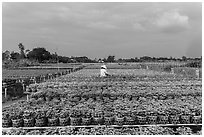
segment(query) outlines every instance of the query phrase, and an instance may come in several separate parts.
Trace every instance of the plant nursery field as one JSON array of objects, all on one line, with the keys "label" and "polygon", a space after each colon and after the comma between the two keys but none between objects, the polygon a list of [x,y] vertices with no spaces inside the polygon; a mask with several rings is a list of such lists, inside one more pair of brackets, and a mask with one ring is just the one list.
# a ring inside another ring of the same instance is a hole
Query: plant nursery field
[{"label": "plant nursery field", "polygon": [[194,135],[202,135],[202,82],[201,78],[187,77],[181,75],[138,68],[132,69],[112,69],[108,70],[111,76],[103,78],[99,76],[99,69],[93,68],[84,69],[52,79],[39,83],[32,84],[28,86],[26,91],[30,92],[29,101],[20,101],[2,109],[2,123],[3,129],[2,134],[7,135]]}]

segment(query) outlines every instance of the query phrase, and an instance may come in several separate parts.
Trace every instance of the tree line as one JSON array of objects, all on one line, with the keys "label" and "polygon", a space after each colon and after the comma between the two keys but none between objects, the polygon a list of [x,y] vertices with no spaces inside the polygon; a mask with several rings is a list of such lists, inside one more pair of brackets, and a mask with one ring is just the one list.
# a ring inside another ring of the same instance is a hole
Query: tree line
[{"label": "tree line", "polygon": [[6,51],[2,53],[2,60],[4,61],[8,61],[8,60],[16,62],[23,60],[27,60],[32,62],[41,63],[88,63],[107,62],[115,62],[119,63],[130,62],[156,62],[175,61],[189,61],[198,62],[201,64],[202,57],[198,58],[190,58],[183,56],[182,58],[164,57],[151,57],[147,56],[131,58],[126,59],[120,58],[116,60],[115,57],[116,56],[110,55],[106,58],[100,59],[102,58],[96,59],[91,59],[85,56],[77,57],[72,57],[74,56],[69,57],[57,55],[57,53],[51,53],[44,48],[42,47],[37,47],[31,50],[27,49],[25,49],[25,46],[21,43],[20,43],[18,44],[19,52],[13,51],[12,52]]}]

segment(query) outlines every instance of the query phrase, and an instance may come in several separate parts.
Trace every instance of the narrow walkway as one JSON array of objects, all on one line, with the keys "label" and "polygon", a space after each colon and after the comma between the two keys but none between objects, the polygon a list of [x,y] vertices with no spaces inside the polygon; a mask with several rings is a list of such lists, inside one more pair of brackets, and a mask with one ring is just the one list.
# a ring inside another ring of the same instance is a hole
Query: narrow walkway
[{"label": "narrow walkway", "polygon": [[11,100],[4,103],[2,103],[2,108],[10,105],[19,101],[20,100],[26,100],[27,99],[26,95],[16,100],[11,101],[13,100]]}]

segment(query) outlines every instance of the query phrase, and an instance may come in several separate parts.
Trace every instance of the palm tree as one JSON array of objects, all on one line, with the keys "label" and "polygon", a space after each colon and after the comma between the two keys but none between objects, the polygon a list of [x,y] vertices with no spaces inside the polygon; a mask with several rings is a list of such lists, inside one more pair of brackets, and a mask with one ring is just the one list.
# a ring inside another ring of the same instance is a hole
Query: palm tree
[{"label": "palm tree", "polygon": [[23,44],[21,43],[20,42],[18,46],[20,50],[21,58],[25,58],[25,53],[24,52],[25,48]]}]

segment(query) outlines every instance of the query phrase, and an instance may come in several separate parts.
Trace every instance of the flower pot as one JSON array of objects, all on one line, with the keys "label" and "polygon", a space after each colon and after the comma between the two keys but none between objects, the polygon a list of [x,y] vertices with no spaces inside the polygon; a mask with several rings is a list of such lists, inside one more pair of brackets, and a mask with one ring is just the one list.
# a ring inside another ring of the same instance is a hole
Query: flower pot
[{"label": "flower pot", "polygon": [[102,125],[104,121],[103,117],[93,117],[93,124],[98,125]]},{"label": "flower pot", "polygon": [[169,120],[167,119],[169,119],[167,115],[159,115],[158,118],[158,123],[161,124],[168,124],[169,122]]},{"label": "flower pot", "polygon": [[59,125],[61,126],[65,126],[69,125],[70,120],[68,116],[67,118],[59,118]]},{"label": "flower pot", "polygon": [[115,119],[115,124],[118,125],[123,125],[125,121],[125,117],[120,117],[116,116]]},{"label": "flower pot", "polygon": [[31,118],[27,119],[23,119],[24,123],[24,127],[34,127],[35,123],[35,122],[34,118]]},{"label": "flower pot", "polygon": [[190,124],[190,115],[181,115],[180,120],[181,123],[184,124]]},{"label": "flower pot", "polygon": [[23,127],[23,119],[21,118],[19,119],[12,119],[12,126],[15,127]]},{"label": "flower pot", "polygon": [[81,118],[79,117],[70,117],[70,125],[75,126],[76,126],[80,125],[81,121]]},{"label": "flower pot", "polygon": [[113,116],[109,117],[106,117],[105,115],[104,120],[105,125],[112,125],[114,121],[114,117]]},{"label": "flower pot", "polygon": [[59,124],[59,119],[57,118],[48,118],[48,126],[58,126]]},{"label": "flower pot", "polygon": [[201,115],[199,116],[193,116],[192,119],[192,123],[197,124],[201,124],[202,122],[202,116]]},{"label": "flower pot", "polygon": [[147,119],[148,124],[157,124],[157,116],[148,116]]},{"label": "flower pot", "polygon": [[7,128],[12,126],[12,122],[11,119],[3,119],[2,122],[2,126],[3,128]]},{"label": "flower pot", "polygon": [[42,127],[47,125],[47,122],[45,118],[41,118],[39,119],[35,119],[35,126],[38,127]]},{"label": "flower pot", "polygon": [[93,119],[89,118],[82,118],[81,126],[82,125],[90,125],[91,124],[91,120]]},{"label": "flower pot", "polygon": [[135,123],[135,118],[127,116],[125,118],[125,124],[128,125],[134,125]]},{"label": "flower pot", "polygon": [[146,124],[146,116],[139,116],[138,114],[137,119],[138,124]]},{"label": "flower pot", "polygon": [[180,123],[179,119],[180,121],[179,115],[170,115],[169,118],[169,122],[172,124],[179,124]]}]

